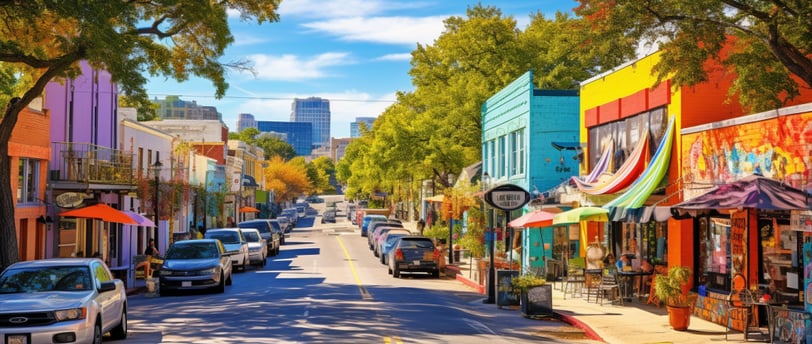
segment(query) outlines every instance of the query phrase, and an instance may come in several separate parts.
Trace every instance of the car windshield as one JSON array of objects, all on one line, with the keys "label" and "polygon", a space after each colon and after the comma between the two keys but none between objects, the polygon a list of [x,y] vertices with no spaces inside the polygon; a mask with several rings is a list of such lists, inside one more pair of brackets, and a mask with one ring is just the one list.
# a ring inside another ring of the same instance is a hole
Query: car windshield
[{"label": "car windshield", "polygon": [[215,258],[219,257],[219,253],[215,245],[211,243],[207,243],[203,244],[177,244],[172,246],[168,251],[165,258],[169,260],[206,259]]},{"label": "car windshield", "polygon": [[207,233],[207,237],[213,239],[218,239],[224,244],[239,244],[240,240],[239,236],[236,232],[226,231],[224,232],[211,232]]},{"label": "car windshield", "polygon": [[42,266],[40,267],[18,268],[7,269],[0,277],[0,294],[9,293],[34,292],[57,291],[87,291],[92,289],[90,269],[85,266]]},{"label": "car windshield", "polygon": [[387,246],[392,246],[398,238],[405,236],[407,234],[391,234],[387,236],[385,244]]},{"label": "car windshield", "polygon": [[257,232],[251,231],[245,231],[247,232],[243,232],[243,236],[245,237],[246,241],[251,242],[259,242],[261,239]]}]

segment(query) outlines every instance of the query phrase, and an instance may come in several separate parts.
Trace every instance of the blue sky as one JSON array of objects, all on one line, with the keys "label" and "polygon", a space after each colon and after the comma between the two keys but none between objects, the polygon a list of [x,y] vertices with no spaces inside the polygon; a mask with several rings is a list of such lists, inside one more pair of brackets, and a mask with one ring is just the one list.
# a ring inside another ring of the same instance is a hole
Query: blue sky
[{"label": "blue sky", "polygon": [[[151,80],[146,87],[151,98],[163,98],[167,95],[179,95],[183,100],[195,101],[200,105],[217,107],[230,131],[236,131],[236,121],[238,113],[252,113],[257,120],[274,121],[289,121],[292,99],[315,96],[330,99],[332,116],[331,137],[349,137],[349,124],[357,117],[376,117],[395,100],[395,92],[413,90],[409,74],[410,54],[418,43],[431,45],[444,29],[443,20],[451,16],[465,17],[466,8],[476,6],[476,1],[449,0],[405,1],[377,0],[283,0],[279,9],[280,21],[259,26],[254,23],[240,22],[236,16],[231,17],[231,29],[236,41],[227,50],[222,62],[246,60],[253,64],[254,74],[230,71],[225,78],[230,85],[225,97],[219,100],[215,99],[210,81],[194,79],[181,83],[160,78]],[[529,22],[531,14],[539,11],[550,19],[556,11],[571,11],[578,3],[573,0],[491,0],[478,3],[499,8],[505,16],[512,16],[522,30]]]}]

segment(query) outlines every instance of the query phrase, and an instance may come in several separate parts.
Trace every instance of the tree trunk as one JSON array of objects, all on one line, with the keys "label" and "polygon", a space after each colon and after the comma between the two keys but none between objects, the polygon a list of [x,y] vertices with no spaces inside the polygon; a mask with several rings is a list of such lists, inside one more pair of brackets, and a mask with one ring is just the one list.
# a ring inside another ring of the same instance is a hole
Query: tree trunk
[{"label": "tree trunk", "polygon": [[22,109],[19,98],[14,98],[9,102],[2,120],[0,120],[0,248],[0,271],[17,261],[19,256],[18,247],[18,241],[16,232],[15,209],[13,197],[14,193],[11,187],[11,172],[12,168],[9,154],[8,145],[12,131],[17,121],[19,113]]}]

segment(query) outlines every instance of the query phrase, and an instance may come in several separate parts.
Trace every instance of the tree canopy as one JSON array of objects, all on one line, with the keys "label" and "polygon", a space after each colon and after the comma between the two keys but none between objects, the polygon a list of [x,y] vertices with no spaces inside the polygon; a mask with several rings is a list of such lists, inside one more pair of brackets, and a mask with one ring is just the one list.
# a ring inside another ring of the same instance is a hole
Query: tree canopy
[{"label": "tree canopy", "polygon": [[812,88],[812,6],[805,1],[722,0],[579,0],[581,4],[574,12],[586,20],[597,36],[616,37],[621,32],[633,46],[656,45],[663,57],[654,68],[661,79],[669,75],[676,85],[691,85],[708,80],[708,71],[703,66],[708,59],[717,61],[736,77],[728,95],[737,94],[741,103],[753,112],[757,112],[781,107],[786,101],[799,94],[799,87]]},{"label": "tree canopy", "polygon": [[225,50],[234,40],[228,25],[229,12],[238,14],[242,20],[253,20],[259,24],[278,21],[277,11],[280,0],[248,0],[214,1],[174,0],[133,1],[89,0],[80,2],[64,1],[29,0],[29,1],[0,1],[0,18],[4,24],[0,28],[0,104],[7,104],[0,125],[0,224],[0,240],[3,246],[0,255],[0,268],[18,260],[18,250],[15,230],[13,194],[10,185],[10,159],[8,155],[8,142],[21,110],[36,98],[40,97],[48,82],[76,76],[79,71],[79,61],[86,61],[93,67],[109,71],[120,90],[130,101],[148,108],[149,103],[144,86],[148,76],[165,76],[182,82],[193,76],[205,78],[213,83],[215,97],[223,97],[228,86],[224,73],[229,68],[250,68],[245,61],[220,62]]},{"label": "tree canopy", "polygon": [[[410,75],[416,90],[398,94],[397,102],[386,109],[377,119],[370,131],[362,131],[362,137],[353,141],[346,150],[344,158],[336,166],[338,179],[347,184],[346,195],[351,198],[368,198],[371,193],[378,191],[392,193],[400,187],[416,188],[421,180],[432,179],[440,190],[449,186],[449,175],[459,173],[463,168],[481,159],[481,107],[484,102],[505,86],[529,70],[534,70],[534,83],[544,89],[578,89],[578,82],[634,58],[634,49],[619,33],[616,39],[593,44],[596,39],[583,20],[561,13],[550,19],[539,13],[531,15],[531,24],[523,31],[518,29],[515,19],[503,16],[500,9],[478,5],[467,9],[466,17],[451,17],[445,20],[445,30],[432,45],[418,45],[412,54]],[[409,195],[409,192],[394,192],[395,195]]]}]

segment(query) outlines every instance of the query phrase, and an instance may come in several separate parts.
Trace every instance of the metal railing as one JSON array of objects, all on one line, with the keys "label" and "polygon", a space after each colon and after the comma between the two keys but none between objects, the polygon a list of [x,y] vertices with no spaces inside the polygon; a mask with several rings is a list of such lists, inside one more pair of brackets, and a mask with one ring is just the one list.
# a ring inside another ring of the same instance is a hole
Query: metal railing
[{"label": "metal railing", "polygon": [[51,167],[49,178],[52,181],[57,181],[127,185],[134,185],[135,181],[133,165],[133,153],[87,143],[63,142],[52,142]]}]

